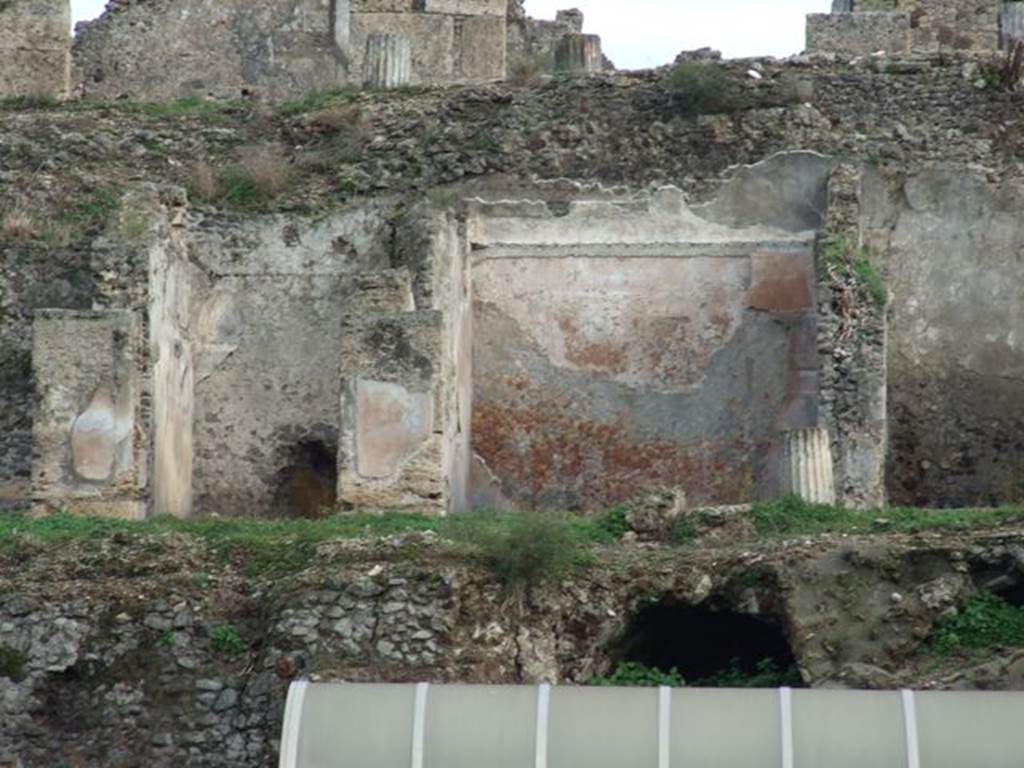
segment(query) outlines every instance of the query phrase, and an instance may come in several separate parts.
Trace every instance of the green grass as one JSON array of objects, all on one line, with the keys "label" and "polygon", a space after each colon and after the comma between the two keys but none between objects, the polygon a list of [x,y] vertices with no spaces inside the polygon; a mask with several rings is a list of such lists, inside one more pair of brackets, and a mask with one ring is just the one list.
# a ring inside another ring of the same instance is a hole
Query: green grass
[{"label": "green grass", "polygon": [[943,509],[939,510],[901,507],[861,510],[809,503],[795,496],[787,496],[777,501],[754,504],[751,513],[756,530],[761,534],[790,536],[829,533],[857,533],[910,532],[935,529],[967,529],[985,527],[1024,520],[1024,507],[1012,506],[984,509]]},{"label": "green grass", "polygon": [[955,614],[944,617],[934,627],[931,638],[931,646],[940,655],[947,655],[963,648],[987,648],[993,646],[1024,647],[1024,608],[1015,607],[994,594],[983,592],[973,597]]},{"label": "green grass", "polygon": [[298,99],[284,102],[277,109],[278,114],[284,117],[289,117],[321,110],[331,106],[347,104],[360,92],[356,87],[349,88],[311,91]]},{"label": "green grass", "polygon": [[231,112],[248,109],[247,103],[234,100],[211,100],[194,96],[163,102],[115,102],[112,106],[120,111],[132,114],[138,114],[154,118],[177,118],[193,116],[208,117],[218,117]]},{"label": "green grass", "polygon": [[232,657],[237,656],[245,651],[246,645],[237,628],[231,624],[213,626],[209,632],[209,638],[211,649],[222,656]]},{"label": "green grass", "polygon": [[57,99],[49,95],[42,94],[38,95],[32,95],[10,96],[0,98],[0,109],[12,111],[25,110],[51,109],[61,106],[61,102]]},{"label": "green grass", "polygon": [[[486,562],[510,582],[534,572],[538,575],[546,569],[537,558],[553,558],[553,570],[562,570],[565,552],[573,564],[583,559],[587,545],[615,543],[621,512],[611,512],[604,516],[588,519],[560,515],[520,513],[471,513],[444,518],[432,516],[402,513],[338,515],[319,520],[294,519],[268,520],[245,518],[202,518],[183,520],[167,517],[138,522],[61,514],[36,518],[16,513],[0,515],[0,548],[30,538],[45,544],[108,539],[114,536],[154,536],[177,534],[192,536],[205,542],[226,560],[240,564],[250,576],[272,576],[298,572],[310,564],[318,544],[332,540],[391,536],[405,533],[429,531],[479,548]],[[531,536],[543,535],[549,547],[546,554],[528,544]],[[515,550],[521,560],[518,564],[504,559]]]}]

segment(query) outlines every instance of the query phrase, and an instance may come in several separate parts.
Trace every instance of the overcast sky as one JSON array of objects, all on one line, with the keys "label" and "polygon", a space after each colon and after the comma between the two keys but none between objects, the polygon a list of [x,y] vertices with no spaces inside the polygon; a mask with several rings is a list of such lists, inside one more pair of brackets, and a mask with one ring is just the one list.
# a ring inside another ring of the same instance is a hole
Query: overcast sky
[{"label": "overcast sky", "polygon": [[[656,66],[670,62],[679,51],[707,46],[719,49],[728,57],[765,55],[784,56],[800,52],[804,44],[804,16],[811,12],[827,12],[831,6],[831,0],[640,0],[526,0],[526,9],[535,18],[553,19],[556,9],[575,6],[585,11],[586,31],[602,35],[605,51],[618,67],[628,69]],[[72,0],[74,21],[93,18],[102,12],[106,0]]]}]

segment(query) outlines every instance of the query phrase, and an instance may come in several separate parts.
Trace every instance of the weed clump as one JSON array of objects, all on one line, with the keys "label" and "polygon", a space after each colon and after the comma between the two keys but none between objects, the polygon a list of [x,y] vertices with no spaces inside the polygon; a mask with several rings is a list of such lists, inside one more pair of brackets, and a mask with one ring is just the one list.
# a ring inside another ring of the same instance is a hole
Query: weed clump
[{"label": "weed clump", "polygon": [[717,64],[704,64],[691,61],[684,61],[673,67],[668,76],[666,85],[671,105],[675,112],[684,116],[690,116],[731,112],[740,108],[740,100],[735,83],[729,77],[725,69]]},{"label": "weed clump", "polygon": [[1024,647],[1024,608],[1015,607],[996,595],[985,591],[969,599],[957,613],[941,618],[933,630],[931,644],[938,655],[947,655],[963,648],[985,648],[993,646]]},{"label": "weed clump", "polygon": [[868,253],[864,247],[854,243],[850,239],[843,236],[838,236],[826,241],[823,256],[822,265],[828,275],[835,280],[850,279],[856,286],[857,292],[871,300],[878,308],[884,308],[887,302],[887,292],[883,279],[872,263]]},{"label": "weed clump", "polygon": [[28,656],[20,650],[4,645],[0,645],[0,677],[5,677],[15,683],[19,683],[27,677]]},{"label": "weed clump", "polygon": [[464,516],[461,521],[454,520],[454,537],[473,545],[482,560],[508,591],[522,591],[565,575],[578,559],[581,536],[567,516],[547,513],[528,512],[520,514],[485,514]]},{"label": "weed clump", "polygon": [[229,657],[237,656],[245,651],[246,646],[237,629],[233,624],[225,624],[212,627],[209,632],[209,638],[211,649],[216,653]]},{"label": "weed clump", "polygon": [[221,202],[237,209],[254,210],[263,207],[285,192],[292,184],[292,171],[287,161],[275,148],[264,146],[255,146],[242,149],[242,160],[219,172],[202,160],[191,167],[189,182],[190,193],[198,199],[212,203]]}]

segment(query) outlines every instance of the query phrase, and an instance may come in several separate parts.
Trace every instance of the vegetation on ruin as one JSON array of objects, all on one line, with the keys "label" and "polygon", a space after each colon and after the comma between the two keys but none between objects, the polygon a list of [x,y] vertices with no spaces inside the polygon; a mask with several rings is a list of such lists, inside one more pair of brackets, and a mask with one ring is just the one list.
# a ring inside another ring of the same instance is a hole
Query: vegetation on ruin
[{"label": "vegetation on ruin", "polygon": [[621,687],[684,687],[687,683],[675,667],[667,671],[663,671],[656,667],[649,667],[639,662],[620,662],[608,675],[597,675],[588,679],[584,684],[592,686]]},{"label": "vegetation on ruin", "polygon": [[833,283],[844,279],[854,282],[862,298],[869,298],[878,308],[884,308],[887,302],[887,291],[883,278],[872,262],[866,249],[851,238],[841,235],[829,239],[825,244],[821,264],[826,273],[833,278]]},{"label": "vegetation on ruin", "polygon": [[225,624],[212,627],[209,631],[209,638],[211,649],[216,653],[228,657],[238,656],[245,651],[246,645],[239,632],[238,628],[232,624]]},{"label": "vegetation on ruin", "polygon": [[930,646],[940,655],[947,655],[962,649],[988,648],[993,646],[1024,647],[1024,608],[1014,606],[996,595],[988,592],[981,592],[971,598],[955,613],[942,617],[933,629]]},{"label": "vegetation on ruin", "polygon": [[798,686],[802,684],[799,672],[795,667],[783,670],[769,657],[758,662],[753,671],[744,670],[739,659],[735,659],[725,668],[707,677],[687,682],[675,667],[666,671],[637,662],[629,661],[618,663],[608,675],[596,675],[588,679],[585,684],[593,686],[628,687],[683,687],[687,685],[705,688],[775,688],[785,686]]},{"label": "vegetation on ruin", "polygon": [[25,679],[27,675],[27,668],[28,658],[26,654],[19,650],[5,645],[0,645],[0,677],[5,677],[14,683],[18,683]]},{"label": "vegetation on ruin", "polygon": [[[473,513],[444,517],[402,513],[334,515],[317,520],[303,519],[203,518],[188,520],[161,518],[138,522],[61,514],[38,518],[20,514],[0,515],[0,551],[71,541],[185,535],[202,540],[224,559],[241,565],[249,575],[272,577],[301,571],[313,561],[318,544],[345,539],[380,539],[417,532],[431,532],[466,549],[467,556],[476,557],[507,586],[527,586],[565,575],[571,568],[589,563],[588,548],[616,544],[628,530],[625,506],[616,506],[600,516],[587,517],[550,513]],[[748,517],[757,534],[771,536],[809,536],[831,533],[868,534],[950,529],[968,530],[1024,521],[1024,506],[1013,506],[985,509],[928,509],[897,507],[880,510],[859,510],[809,503],[793,496],[753,505]],[[669,544],[690,545],[700,537],[700,518],[688,516],[672,533]]]},{"label": "vegetation on ruin", "polygon": [[672,107],[678,114],[689,116],[730,112],[740,108],[740,100],[735,83],[731,80],[727,71],[720,64],[685,61],[674,66],[667,79],[666,86]]}]

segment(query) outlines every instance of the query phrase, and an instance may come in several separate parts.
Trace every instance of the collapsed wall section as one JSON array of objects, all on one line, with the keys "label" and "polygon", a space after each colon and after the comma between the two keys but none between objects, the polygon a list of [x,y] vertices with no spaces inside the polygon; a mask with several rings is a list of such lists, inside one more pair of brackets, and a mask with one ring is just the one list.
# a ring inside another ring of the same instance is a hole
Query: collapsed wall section
[{"label": "collapsed wall section", "polygon": [[7,0],[0,4],[0,97],[20,96],[62,98],[68,95],[70,71],[70,36],[71,14],[69,0]]}]

